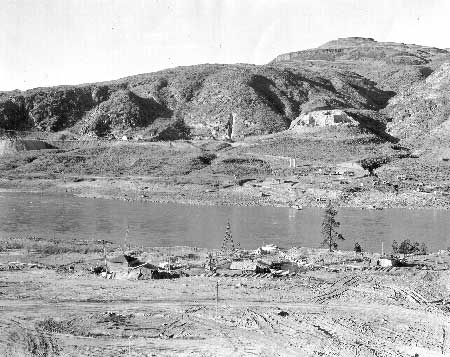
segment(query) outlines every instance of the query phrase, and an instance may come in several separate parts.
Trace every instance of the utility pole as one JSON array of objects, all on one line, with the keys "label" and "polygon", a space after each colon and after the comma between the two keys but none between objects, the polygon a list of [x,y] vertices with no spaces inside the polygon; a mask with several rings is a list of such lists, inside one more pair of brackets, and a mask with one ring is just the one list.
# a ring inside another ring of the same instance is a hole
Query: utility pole
[{"label": "utility pole", "polygon": [[128,223],[125,235],[125,249],[131,250],[130,249],[130,243],[128,242],[129,230],[129,225]]},{"label": "utility pole", "polygon": [[216,319],[218,315],[218,311],[219,295],[219,282],[217,279],[216,284]]},{"label": "utility pole", "polygon": [[107,241],[103,239],[101,240],[96,241],[100,243],[103,245],[103,252],[104,266],[107,273],[108,271],[107,258],[107,254],[106,243],[111,244],[111,242]]},{"label": "utility pole", "polygon": [[107,258],[106,244],[105,240],[102,240],[103,246],[104,260],[104,264],[106,273],[108,273]]},{"label": "utility pole", "polygon": [[382,240],[381,245],[381,255],[384,256],[384,243]]},{"label": "utility pole", "polygon": [[170,274],[171,271],[171,265],[170,267],[171,263],[171,247],[169,247],[168,262],[168,270]]}]

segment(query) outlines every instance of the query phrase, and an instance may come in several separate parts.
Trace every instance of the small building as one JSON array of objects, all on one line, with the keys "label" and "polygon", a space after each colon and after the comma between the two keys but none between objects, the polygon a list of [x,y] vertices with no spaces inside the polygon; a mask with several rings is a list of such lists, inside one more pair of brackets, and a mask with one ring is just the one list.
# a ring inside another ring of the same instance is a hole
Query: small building
[{"label": "small building", "polygon": [[391,267],[395,264],[393,264],[393,260],[389,258],[380,258],[377,263],[378,266],[385,267]]},{"label": "small building", "polygon": [[399,266],[399,262],[398,259],[391,257],[381,256],[380,254],[376,253],[375,253],[370,261],[370,265],[372,266],[387,267],[392,267]]},{"label": "small building", "polygon": [[261,249],[263,252],[267,254],[276,252],[278,249],[278,247],[273,244],[267,244],[269,245],[262,246]]}]

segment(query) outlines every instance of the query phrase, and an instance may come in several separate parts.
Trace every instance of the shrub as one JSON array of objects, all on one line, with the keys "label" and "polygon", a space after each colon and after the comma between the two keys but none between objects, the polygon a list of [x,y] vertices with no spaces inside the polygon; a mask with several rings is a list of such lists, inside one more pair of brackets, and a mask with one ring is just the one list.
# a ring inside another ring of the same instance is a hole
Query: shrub
[{"label": "shrub", "polygon": [[391,160],[387,157],[376,157],[374,158],[368,158],[360,160],[360,164],[363,168],[364,169],[369,171],[370,176],[374,175],[374,170],[375,170],[383,165],[388,163]]},{"label": "shrub", "polygon": [[103,251],[102,246],[98,243],[93,244],[86,241],[68,241],[52,239],[45,239],[37,237],[26,237],[24,238],[9,238],[0,242],[0,251],[6,251],[14,249],[23,249],[45,255],[51,255],[67,253],[79,253],[83,254],[92,253],[98,253]]}]

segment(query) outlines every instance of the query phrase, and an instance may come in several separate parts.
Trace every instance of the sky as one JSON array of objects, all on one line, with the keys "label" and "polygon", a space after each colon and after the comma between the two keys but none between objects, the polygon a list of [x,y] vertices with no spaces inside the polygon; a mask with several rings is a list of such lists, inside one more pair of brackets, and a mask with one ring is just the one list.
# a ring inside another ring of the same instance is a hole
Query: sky
[{"label": "sky", "polygon": [[333,39],[352,36],[371,37],[377,40],[419,44],[450,49],[450,0],[214,0],[0,0],[0,90],[24,89],[63,84],[76,84],[116,79],[133,74],[146,73],[177,66],[204,63],[267,63],[279,54],[316,47]]}]

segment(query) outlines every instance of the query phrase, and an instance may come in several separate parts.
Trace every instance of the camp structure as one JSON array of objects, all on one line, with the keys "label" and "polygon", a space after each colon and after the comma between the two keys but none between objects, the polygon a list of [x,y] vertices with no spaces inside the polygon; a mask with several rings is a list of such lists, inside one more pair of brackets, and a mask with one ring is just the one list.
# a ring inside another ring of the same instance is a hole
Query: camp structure
[{"label": "camp structure", "polygon": [[270,269],[264,264],[263,263],[249,260],[244,260],[242,261],[233,261],[230,266],[230,270],[238,270],[244,272],[250,272],[263,273],[270,272]]}]

